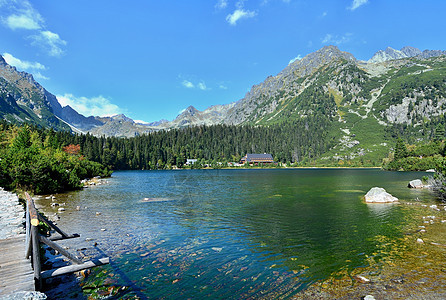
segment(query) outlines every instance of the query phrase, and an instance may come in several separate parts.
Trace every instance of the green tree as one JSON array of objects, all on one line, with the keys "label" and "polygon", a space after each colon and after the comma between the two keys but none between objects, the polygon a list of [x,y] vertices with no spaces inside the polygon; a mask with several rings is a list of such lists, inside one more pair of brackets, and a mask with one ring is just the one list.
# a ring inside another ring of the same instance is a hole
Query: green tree
[{"label": "green tree", "polygon": [[402,139],[400,138],[398,138],[398,139],[395,146],[395,152],[394,159],[397,160],[404,158],[408,156],[408,151],[406,145]]}]

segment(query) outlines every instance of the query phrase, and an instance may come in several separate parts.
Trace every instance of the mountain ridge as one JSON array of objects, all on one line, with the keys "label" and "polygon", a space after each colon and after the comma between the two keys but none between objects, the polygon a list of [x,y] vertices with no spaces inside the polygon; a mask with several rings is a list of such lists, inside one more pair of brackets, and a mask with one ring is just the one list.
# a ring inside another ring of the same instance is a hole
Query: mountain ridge
[{"label": "mountain ridge", "polygon": [[[167,130],[191,126],[214,125],[270,125],[289,120],[300,123],[305,127],[305,122],[324,122],[329,130],[328,135],[338,146],[334,147],[330,157],[340,157],[340,153],[351,151],[351,155],[359,156],[364,155],[365,151],[376,151],[377,146],[369,145],[366,137],[357,132],[355,128],[367,130],[366,125],[374,127],[381,135],[385,135],[386,127],[395,125],[418,126],[425,120],[429,121],[442,115],[445,111],[442,106],[446,101],[442,91],[435,88],[424,89],[414,80],[414,76],[423,80],[427,80],[434,75],[436,82],[442,79],[443,58],[446,51],[438,50],[421,50],[407,46],[398,51],[389,47],[385,50],[380,50],[368,61],[357,60],[351,53],[342,51],[336,46],[326,46],[288,65],[276,75],[267,77],[263,82],[252,86],[243,99],[227,104],[210,106],[201,112],[191,105],[183,111],[172,121],[161,120],[149,123],[139,123],[123,115],[108,117],[84,117],[69,106],[62,107],[55,97],[34,80],[32,75],[17,70],[0,58],[0,74],[3,90],[0,106],[2,117],[12,122],[32,121],[41,126],[67,130],[69,124],[72,131],[88,133],[98,136],[132,137],[160,130]],[[401,88],[401,82],[408,82],[413,86],[409,92],[404,91],[404,97],[392,92]],[[30,89],[36,96],[34,102],[23,96]],[[358,137],[353,139],[347,132],[353,133]],[[8,84],[9,93],[5,90]]]}]

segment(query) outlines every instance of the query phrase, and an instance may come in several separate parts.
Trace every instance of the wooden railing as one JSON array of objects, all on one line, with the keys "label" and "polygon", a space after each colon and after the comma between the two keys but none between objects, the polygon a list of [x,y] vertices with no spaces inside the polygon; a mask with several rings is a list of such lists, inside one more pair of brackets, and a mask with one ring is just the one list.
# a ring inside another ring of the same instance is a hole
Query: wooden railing
[{"label": "wooden railing", "polygon": [[[91,260],[92,261],[83,262],[78,258],[53,241],[79,237],[79,234],[67,234],[59,228],[52,222],[42,215],[37,212],[33,201],[29,194],[25,192],[26,202],[27,200],[26,209],[26,259],[31,257],[31,261],[34,272],[34,281],[36,290],[41,290],[44,279],[79,271],[110,263],[108,257]],[[75,264],[50,270],[42,271],[41,268],[40,243],[43,243],[62,254]],[[45,223],[61,235],[59,236],[48,238],[40,234],[39,235],[38,226],[40,221]]]}]

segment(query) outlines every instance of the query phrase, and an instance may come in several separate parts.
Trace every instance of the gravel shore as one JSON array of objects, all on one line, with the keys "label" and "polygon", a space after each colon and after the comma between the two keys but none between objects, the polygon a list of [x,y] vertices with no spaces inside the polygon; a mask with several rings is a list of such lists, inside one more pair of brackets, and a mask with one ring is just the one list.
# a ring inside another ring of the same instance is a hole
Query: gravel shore
[{"label": "gravel shore", "polygon": [[6,191],[2,188],[0,188],[0,239],[5,239],[25,233],[25,229],[23,225],[25,221],[25,213],[23,208],[20,203],[17,195]]}]

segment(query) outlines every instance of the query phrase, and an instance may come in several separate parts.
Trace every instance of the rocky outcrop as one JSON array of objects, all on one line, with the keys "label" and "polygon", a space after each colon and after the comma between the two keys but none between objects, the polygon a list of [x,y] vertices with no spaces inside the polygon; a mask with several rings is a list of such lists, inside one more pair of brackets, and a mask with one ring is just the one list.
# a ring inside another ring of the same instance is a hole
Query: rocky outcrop
[{"label": "rocky outcrop", "polygon": [[[405,49],[410,47],[404,47],[404,48],[400,50],[396,50],[390,47],[388,47],[384,50],[380,50],[374,54],[374,56],[367,62],[372,63],[383,62],[385,61],[399,59],[417,55],[421,53],[421,51],[420,50],[415,48],[407,49]],[[409,55],[411,54],[416,54],[414,55]],[[403,49],[405,50],[403,53]]]},{"label": "rocky outcrop", "polygon": [[415,179],[417,180],[413,180],[409,182],[408,187],[411,188],[423,188],[424,186],[421,180],[419,179]]},{"label": "rocky outcrop", "polygon": [[373,188],[369,190],[365,196],[365,199],[366,203],[389,203],[398,202],[398,198],[397,198],[386,192],[385,188],[374,187]]},{"label": "rocky outcrop", "polygon": [[422,51],[417,48],[409,46],[405,46],[400,50],[396,50],[388,46],[385,50],[380,50],[375,53],[372,58],[368,60],[368,63],[376,63],[405,58],[416,57],[426,59],[442,55],[446,55],[446,51],[438,50],[426,50]]}]

